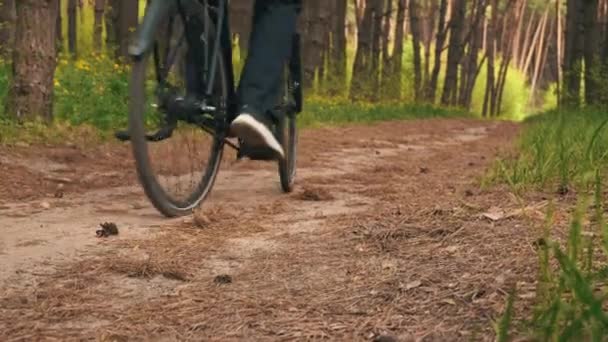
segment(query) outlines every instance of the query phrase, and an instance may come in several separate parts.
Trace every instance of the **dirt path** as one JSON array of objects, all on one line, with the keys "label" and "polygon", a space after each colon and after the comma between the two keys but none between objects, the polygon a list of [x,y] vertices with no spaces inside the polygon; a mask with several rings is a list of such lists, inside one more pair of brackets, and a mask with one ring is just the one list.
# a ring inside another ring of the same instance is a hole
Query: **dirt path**
[{"label": "dirt path", "polygon": [[[78,152],[83,158],[49,158],[48,150],[17,159],[18,152],[5,153],[0,165],[15,178],[21,168],[35,183],[19,185],[26,189],[41,188],[16,203],[7,189],[0,198],[0,341],[93,339],[104,340],[296,340],[324,338],[332,340],[371,340],[386,333],[402,340],[449,340],[492,339],[492,321],[500,314],[510,283],[534,286],[534,252],[528,245],[533,237],[518,218],[495,223],[480,216],[491,207],[512,208],[517,206],[502,189],[481,190],[478,181],[499,150],[509,145],[518,130],[514,124],[456,120],[434,120],[306,131],[302,134],[298,190],[289,196],[280,194],[274,165],[227,161],[210,198],[195,217],[168,220],[159,216],[146,201],[130,170],[116,175],[117,163],[124,165],[125,147],[105,147],[95,152]],[[121,234],[108,240],[95,238],[95,229],[104,221],[116,222]],[[83,178],[94,169],[99,178],[87,184]],[[62,177],[71,179],[66,187],[53,191]],[[36,159],[36,168],[23,161]]]}]

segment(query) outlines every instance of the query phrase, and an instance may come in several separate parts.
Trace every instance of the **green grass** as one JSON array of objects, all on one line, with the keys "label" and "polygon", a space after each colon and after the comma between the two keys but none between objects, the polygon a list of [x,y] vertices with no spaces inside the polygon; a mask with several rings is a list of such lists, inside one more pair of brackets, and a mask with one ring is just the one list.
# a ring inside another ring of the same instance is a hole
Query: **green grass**
[{"label": "green grass", "polygon": [[575,187],[579,188],[589,184],[597,169],[604,170],[608,167],[608,131],[606,123],[608,119],[608,112],[604,109],[595,109],[590,108],[582,110],[554,110],[529,118],[518,142],[519,156],[498,161],[490,176],[490,180],[510,183],[517,191],[532,188],[557,190],[569,187]]},{"label": "green grass", "polygon": [[529,318],[519,318],[518,329],[512,326],[513,297],[508,298],[506,311],[499,323],[498,340],[506,341],[508,335],[525,335],[533,340],[544,341],[604,341],[608,335],[608,316],[604,310],[608,294],[605,285],[608,280],[608,230],[603,214],[603,204],[601,178],[599,171],[595,178],[595,199],[590,202],[590,196],[583,196],[572,217],[567,240],[563,244],[551,239],[551,228],[553,224],[553,210],[548,212],[544,236],[540,240],[544,243],[538,244],[539,268],[535,305]]},{"label": "green grass", "polygon": [[545,192],[552,192],[575,188],[579,203],[574,207],[565,242],[554,237],[557,229],[552,208],[548,211],[543,233],[537,245],[539,269],[535,304],[531,317],[517,317],[518,327],[511,326],[511,302],[499,325],[498,335],[502,340],[509,334],[527,335],[534,340],[547,341],[604,341],[608,335],[608,316],[605,311],[608,290],[605,285],[608,280],[608,229],[604,215],[603,176],[608,169],[608,112],[604,109],[585,108],[581,110],[552,110],[527,119],[518,143],[518,154],[498,161],[487,180],[508,184],[516,192],[535,189]]}]

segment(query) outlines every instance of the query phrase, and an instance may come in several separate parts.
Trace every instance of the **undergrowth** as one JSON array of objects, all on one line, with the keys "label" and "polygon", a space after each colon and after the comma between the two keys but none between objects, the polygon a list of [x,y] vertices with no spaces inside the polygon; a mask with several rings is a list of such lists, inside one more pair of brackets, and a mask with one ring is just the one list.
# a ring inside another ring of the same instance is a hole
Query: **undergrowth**
[{"label": "undergrowth", "polygon": [[[578,203],[573,210],[567,232],[561,235],[555,218],[560,214],[548,209],[542,235],[534,244],[538,252],[539,267],[536,294],[536,302],[530,317],[518,317],[519,327],[499,324],[496,336],[525,335],[539,341],[604,341],[608,335],[608,317],[606,313],[608,294],[608,229],[604,215],[605,205],[602,176],[608,168],[608,112],[600,108],[588,108],[581,110],[553,110],[528,119],[518,142],[518,154],[497,161],[488,179],[493,182],[506,183],[515,193],[530,189],[562,195],[572,190],[577,194]],[[512,321],[509,308],[500,323]],[[512,307],[514,298],[510,298],[507,307]]]},{"label": "undergrowth", "polygon": [[[19,141],[28,143],[72,141],[88,137],[93,141],[112,137],[114,130],[126,128],[128,121],[129,68],[104,54],[93,53],[85,57],[73,60],[67,56],[60,57],[55,77],[54,123],[50,126],[35,122],[22,125],[13,122],[0,113],[0,144],[10,144]],[[305,110],[300,117],[301,127],[315,127],[348,123],[367,123],[377,121],[422,118],[468,116],[466,111],[455,109],[443,109],[428,105],[421,105],[399,102],[384,102],[379,104],[365,103],[354,103],[343,97],[327,97],[310,92],[306,97]],[[9,67],[3,62],[0,68],[0,103],[4,103],[9,81]]]},{"label": "undergrowth", "polygon": [[552,189],[561,193],[567,192],[569,188],[578,188],[585,184],[597,169],[608,169],[608,126],[608,112],[604,109],[589,108],[581,110],[553,110],[537,116],[531,117],[525,121],[525,127],[518,142],[518,149],[519,155],[502,159],[497,162],[489,176],[489,181],[509,183],[517,192],[532,188],[543,189]]},{"label": "undergrowth", "polygon": [[509,336],[523,335],[536,341],[604,341],[608,335],[608,315],[605,311],[608,297],[608,226],[604,217],[604,204],[602,192],[602,180],[599,169],[589,187],[595,188],[592,195],[583,195],[572,216],[566,238],[561,240],[555,234],[554,211],[550,209],[547,214],[542,236],[535,243],[538,253],[539,268],[534,306],[530,317],[520,317],[517,328],[512,325],[513,315],[514,296],[509,297],[506,310],[498,325],[497,334],[499,341],[507,341]]}]

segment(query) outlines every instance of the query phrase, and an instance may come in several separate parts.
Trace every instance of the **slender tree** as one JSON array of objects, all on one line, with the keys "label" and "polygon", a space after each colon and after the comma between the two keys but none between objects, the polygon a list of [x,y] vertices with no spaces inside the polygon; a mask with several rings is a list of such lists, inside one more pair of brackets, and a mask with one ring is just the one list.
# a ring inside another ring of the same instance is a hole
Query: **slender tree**
[{"label": "slender tree", "polygon": [[94,22],[93,39],[93,43],[96,50],[98,51],[102,48],[103,25],[104,15],[106,4],[106,0],[95,0],[94,7]]},{"label": "slender tree", "polygon": [[353,67],[353,74],[351,82],[350,95],[351,99],[356,100],[370,97],[370,76],[373,71],[371,67],[372,63],[371,58],[372,50],[373,28],[373,15],[376,3],[375,0],[368,0],[363,11],[363,15],[359,21],[358,28],[357,50],[355,56],[355,61]]},{"label": "slender tree", "polygon": [[584,52],[584,8],[582,0],[568,0],[567,6],[566,25],[566,35],[564,55],[564,80],[562,98],[562,103],[567,106],[579,106],[581,102],[580,94],[581,90],[581,74],[583,66],[582,60]]},{"label": "slender tree", "polygon": [[461,58],[463,46],[463,40],[464,24],[466,17],[466,0],[454,0],[452,16],[450,20],[450,37],[448,51],[448,57],[446,69],[446,74],[441,101],[442,105],[454,105],[457,97],[458,73],[458,68]]},{"label": "slender tree", "polygon": [[419,0],[410,0],[409,6],[410,20],[410,26],[411,28],[414,59],[414,92],[416,101],[420,101],[422,92],[422,69],[421,46],[421,40],[420,19],[419,15],[420,11]]},{"label": "slender tree", "polygon": [[78,7],[77,0],[68,0],[67,15],[68,13],[68,50],[73,56],[77,56],[77,9]]},{"label": "slender tree", "polygon": [[430,80],[429,85],[425,92],[425,98],[427,102],[434,103],[436,94],[439,75],[442,63],[441,59],[447,34],[448,28],[446,24],[446,18],[448,6],[448,0],[441,0],[439,11],[439,17],[435,45],[434,64]]},{"label": "slender tree", "polygon": [[584,58],[585,102],[589,105],[598,105],[601,99],[602,93],[602,83],[600,71],[600,46],[598,18],[598,0],[585,0],[584,3],[583,21],[584,25]]}]

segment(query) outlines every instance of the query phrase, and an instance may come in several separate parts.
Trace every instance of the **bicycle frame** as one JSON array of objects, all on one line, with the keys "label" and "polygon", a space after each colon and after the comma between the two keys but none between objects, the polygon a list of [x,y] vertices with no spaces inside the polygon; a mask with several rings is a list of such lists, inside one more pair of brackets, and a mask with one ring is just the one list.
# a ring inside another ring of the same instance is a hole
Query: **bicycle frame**
[{"label": "bicycle frame", "polygon": [[[135,59],[141,58],[153,49],[156,38],[155,36],[156,28],[162,24],[162,20],[173,12],[178,11],[182,13],[195,13],[202,10],[204,13],[208,13],[209,5],[207,0],[149,0],[144,17],[143,21],[136,32],[133,42],[129,45],[128,52],[131,57]],[[221,49],[220,44],[222,31],[221,28],[226,19],[226,12],[227,0],[218,0],[218,8],[217,29],[211,56],[204,56],[211,59],[211,64],[209,72],[211,79],[207,81],[207,88],[204,94],[208,97],[212,95],[215,73],[217,66],[217,55]],[[208,29],[208,25],[205,25],[206,34]],[[231,60],[228,67],[232,68]],[[234,84],[230,84],[229,87],[234,87]]]},{"label": "bicycle frame", "polygon": [[[210,75],[210,79],[206,80],[206,86],[201,105],[191,108],[200,112],[215,116],[214,130],[204,124],[200,125],[207,132],[224,141],[228,145],[237,150],[241,148],[225,138],[228,130],[227,117],[234,117],[235,108],[231,105],[236,103],[234,91],[233,66],[231,58],[224,53],[221,45],[223,32],[230,37],[229,28],[226,33],[223,28],[228,19],[227,0],[217,0],[217,7],[213,6],[216,16],[215,21],[216,27],[215,38],[210,54],[205,48],[203,64],[206,68],[211,60],[209,68],[204,74]],[[140,59],[153,50],[155,46],[157,28],[162,24],[164,19],[173,14],[179,13],[184,17],[188,14],[204,13],[209,14],[213,12],[208,0],[148,0],[145,15],[135,34],[134,38],[128,49],[129,55],[136,60]],[[290,90],[296,103],[288,104],[284,111],[294,114],[301,113],[303,100],[301,82],[300,40],[298,34],[295,35],[293,44],[291,57],[287,65],[291,79]],[[231,74],[227,81],[229,89],[228,108],[217,108],[207,105],[207,101],[212,97],[218,63],[218,53],[224,60],[224,64]],[[171,127],[166,127],[152,137],[170,137]],[[209,26],[205,20],[203,36],[209,37]],[[219,111],[223,114],[225,109],[227,116],[217,115]],[[181,112],[188,111],[182,109]]]}]

